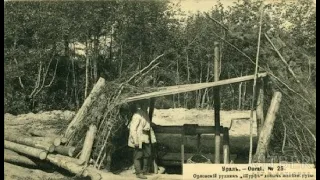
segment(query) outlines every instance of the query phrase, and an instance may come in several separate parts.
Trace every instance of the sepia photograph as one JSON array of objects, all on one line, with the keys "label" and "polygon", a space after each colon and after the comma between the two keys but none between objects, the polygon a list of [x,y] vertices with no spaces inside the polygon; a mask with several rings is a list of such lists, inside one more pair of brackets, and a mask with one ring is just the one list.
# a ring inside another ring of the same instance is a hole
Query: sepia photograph
[{"label": "sepia photograph", "polygon": [[316,179],[316,0],[98,0],[4,0],[4,180],[102,180],[149,179],[153,180],[250,179],[273,180]]}]

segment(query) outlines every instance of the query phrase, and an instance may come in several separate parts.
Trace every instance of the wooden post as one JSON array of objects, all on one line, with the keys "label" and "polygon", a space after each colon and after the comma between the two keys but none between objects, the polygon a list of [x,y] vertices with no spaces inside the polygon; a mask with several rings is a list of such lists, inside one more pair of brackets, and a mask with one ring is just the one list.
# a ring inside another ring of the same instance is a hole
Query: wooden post
[{"label": "wooden post", "polygon": [[265,162],[265,156],[268,149],[268,144],[269,146],[270,139],[277,113],[279,109],[280,103],[282,98],[282,94],[279,92],[275,92],[273,95],[272,100],[267,113],[264,125],[262,127],[257,146],[257,149],[254,157],[253,162],[257,162],[261,163]]},{"label": "wooden post", "polygon": [[224,164],[229,164],[230,162],[230,154],[229,139],[229,129],[226,127],[222,129],[224,130],[223,134],[223,158]]},{"label": "wooden post", "polygon": [[181,137],[181,163],[182,175],[183,173],[183,166],[185,159],[184,154],[184,150],[185,138],[185,134],[186,133],[182,132]]},{"label": "wooden post", "polygon": [[[220,162],[220,141],[221,143],[220,134],[220,87],[216,87],[214,90],[214,110],[215,124],[214,124],[216,128],[215,139],[215,164],[219,164]],[[214,42],[214,80],[215,82],[219,81],[219,61],[220,57],[219,52],[219,44],[218,42]]]},{"label": "wooden post", "polygon": [[263,127],[264,121],[264,84],[263,79],[260,79],[258,94],[257,103],[256,113],[257,125],[257,129],[258,137],[259,137],[261,129],[262,125]]},{"label": "wooden post", "polygon": [[201,134],[197,134],[197,153],[200,153],[200,146],[201,138]]},{"label": "wooden post", "polygon": [[[153,167],[153,173],[158,174],[158,166],[156,160],[157,155],[156,152],[157,154],[155,147],[152,145],[151,140],[151,134],[149,135],[150,139],[151,146],[152,152],[151,151],[152,156],[150,157],[152,157],[151,161],[152,163],[151,167]],[[149,111],[149,115],[150,123],[152,123],[153,113],[154,112],[155,98],[151,98],[150,101]]]},{"label": "wooden post", "polygon": [[39,149],[32,147],[20,144],[19,144],[5,140],[4,141],[4,147],[11,150],[24,154],[44,160],[46,158],[47,154],[47,152],[45,150]]},{"label": "wooden post", "polygon": [[90,125],[86,135],[82,151],[81,152],[80,158],[78,159],[84,160],[87,164],[89,161],[90,157],[94,141],[97,130],[96,126],[94,125]]}]

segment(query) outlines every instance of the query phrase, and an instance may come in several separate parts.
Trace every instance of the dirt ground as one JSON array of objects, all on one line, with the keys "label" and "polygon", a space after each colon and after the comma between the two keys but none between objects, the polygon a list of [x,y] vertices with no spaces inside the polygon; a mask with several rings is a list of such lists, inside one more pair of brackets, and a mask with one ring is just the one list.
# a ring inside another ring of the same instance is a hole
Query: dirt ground
[{"label": "dirt ground", "polygon": [[[65,128],[75,115],[75,113],[71,111],[61,111],[57,110],[57,111],[44,112],[36,114],[31,113],[15,116],[9,114],[5,114],[5,132],[12,132],[19,131],[20,133],[28,135],[27,131],[31,129],[41,129],[49,133],[60,133]],[[178,108],[176,109],[155,109],[154,113],[153,122],[159,125],[175,125],[192,124],[196,123],[200,125],[214,125],[214,112],[211,110],[202,110]],[[244,137],[247,142],[239,142],[238,145],[244,148],[248,148],[249,142],[248,138],[250,125],[249,121],[245,120],[236,120],[240,118],[249,118],[250,114],[250,111],[221,111],[221,125],[225,127],[230,127],[232,120],[232,124],[230,131],[231,142],[237,139],[231,137]],[[55,179],[71,179],[67,177],[57,172],[46,172],[35,169],[30,169],[8,163],[4,163],[4,168],[5,179],[11,180],[12,179],[32,179],[36,180]],[[167,138],[171,138],[169,145],[174,147],[171,149],[179,151],[180,146],[179,144],[180,140],[179,136],[175,136],[157,135],[158,142],[161,142],[165,144]],[[213,140],[212,136],[203,136],[202,144],[204,149],[208,149],[212,150],[214,140]],[[131,170],[127,172],[123,172],[120,176],[129,178],[130,179],[134,179],[134,175]],[[155,175],[148,179],[168,179],[165,175],[159,176]],[[256,136],[256,124],[254,122],[253,135]],[[180,176],[169,176],[174,179],[179,179]],[[191,137],[190,142],[192,148],[194,142]],[[231,153],[233,151],[231,146]]]}]

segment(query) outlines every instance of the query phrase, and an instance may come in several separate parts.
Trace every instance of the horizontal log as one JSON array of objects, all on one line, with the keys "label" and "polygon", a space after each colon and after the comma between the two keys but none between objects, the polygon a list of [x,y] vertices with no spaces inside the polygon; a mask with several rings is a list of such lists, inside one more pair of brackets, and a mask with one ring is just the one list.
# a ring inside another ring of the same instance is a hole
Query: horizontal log
[{"label": "horizontal log", "polygon": [[8,149],[4,149],[4,162],[6,162],[20,166],[24,166],[37,169],[52,169],[52,165],[42,160],[37,159],[29,157],[19,154],[16,152]]},{"label": "horizontal log", "polygon": [[76,154],[75,153],[76,148],[72,146],[56,146],[55,148],[55,152],[60,153],[58,154],[66,155],[72,157]]},{"label": "horizontal log", "polygon": [[4,147],[11,150],[24,154],[44,160],[47,156],[47,152],[45,150],[39,149],[32,147],[16,143],[5,140],[4,141]]},{"label": "horizontal log", "polygon": [[[231,84],[233,83],[237,83],[250,80],[253,80],[255,76],[253,75],[247,75],[249,76],[245,76],[234,78],[213,82],[203,83],[190,84],[184,85],[179,85],[175,86],[163,87],[159,90],[158,91],[140,95],[128,98],[124,101],[129,102],[136,101],[144,99],[147,99],[169,95],[194,91],[207,88],[214,87]],[[267,76],[267,73],[260,73],[257,75],[259,78]]]},{"label": "horizontal log", "polygon": [[[184,127],[182,126],[161,126],[157,125],[152,127],[155,133],[175,134],[182,134],[184,129]],[[194,128],[195,132],[193,133],[200,134],[215,134],[216,130],[215,131],[215,126],[198,126]],[[220,131],[222,135],[223,132],[223,128],[224,127],[220,126]],[[188,132],[184,133],[187,134],[188,134]]]},{"label": "horizontal log", "polygon": [[49,152],[53,152],[55,148],[56,147],[52,144],[54,140],[54,139],[49,138],[45,137],[24,137],[20,135],[22,134],[10,134],[6,133],[4,139],[9,141],[25,145],[41,149],[45,150]]},{"label": "horizontal log", "polygon": [[67,142],[67,139],[60,136],[56,134],[52,134],[52,133],[49,134],[42,130],[36,129],[29,129],[28,132],[30,135],[37,137],[47,137],[51,139],[52,139],[53,143],[55,146],[59,146],[62,143],[63,144]]},{"label": "horizontal log", "polygon": [[20,165],[26,165],[36,167],[37,165],[37,163],[36,163],[27,157],[21,155],[13,151],[8,149],[4,149],[4,161],[7,162]]}]

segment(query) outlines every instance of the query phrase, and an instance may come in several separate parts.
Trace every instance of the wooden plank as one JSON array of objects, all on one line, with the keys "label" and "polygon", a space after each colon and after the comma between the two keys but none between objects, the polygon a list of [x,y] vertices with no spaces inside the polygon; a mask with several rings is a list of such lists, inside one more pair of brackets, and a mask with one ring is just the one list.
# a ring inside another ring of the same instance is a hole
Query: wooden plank
[{"label": "wooden plank", "polygon": [[[164,162],[171,161],[175,161],[178,162],[174,165],[181,165],[181,154],[179,153],[166,153],[166,154],[160,157],[159,156],[159,161],[163,163]],[[194,155],[193,153],[184,153],[184,160],[186,163],[187,159],[188,159]],[[203,154],[205,157],[211,160],[211,162],[214,162],[214,158],[215,158],[213,154]],[[235,160],[237,156],[236,154],[230,154],[230,160]]]},{"label": "wooden plank", "polygon": [[[157,125],[152,127],[155,133],[175,134],[182,134],[183,132],[183,126],[161,126]],[[195,133],[198,134],[215,134],[216,131],[215,126],[199,126],[195,128]],[[223,128],[221,125],[220,127],[220,131],[222,134],[223,130]]]},{"label": "wooden plank", "polygon": [[[230,79],[222,80],[216,82],[200,83],[183,85],[171,86],[160,88],[161,90],[154,92],[144,94],[132,97],[127,98],[126,97],[125,102],[130,102],[139,100],[146,99],[163,96],[181,93],[194,91],[198,90],[212,87],[216,87],[224,85],[246,81],[254,79],[254,75],[247,75],[249,76],[244,76]],[[258,78],[266,77],[268,73],[260,73],[256,76],[258,76]]]}]

